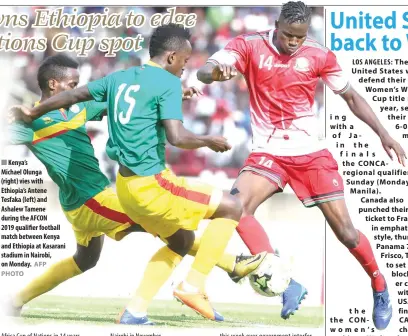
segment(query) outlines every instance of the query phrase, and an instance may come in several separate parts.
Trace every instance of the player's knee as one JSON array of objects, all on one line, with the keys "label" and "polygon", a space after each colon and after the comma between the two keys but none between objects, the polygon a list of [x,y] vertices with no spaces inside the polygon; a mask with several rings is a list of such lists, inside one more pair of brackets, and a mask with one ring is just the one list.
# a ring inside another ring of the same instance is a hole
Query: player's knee
[{"label": "player's knee", "polygon": [[254,215],[254,214],[256,207],[253,203],[253,202],[247,195],[240,193],[235,194],[233,193],[234,189],[231,191],[231,195],[234,195],[234,197],[238,198],[240,202],[242,210],[242,216]]},{"label": "player's knee", "polygon": [[97,264],[99,260],[99,258],[93,258],[89,260],[87,264],[87,268],[88,270],[94,268]]},{"label": "player's knee", "polygon": [[168,247],[174,252],[184,257],[191,249],[194,243],[195,237],[194,231],[182,230],[178,230],[174,235],[168,238],[167,239],[168,243]]},{"label": "player's knee", "polygon": [[219,218],[227,218],[239,221],[242,215],[242,205],[240,199],[234,196],[228,194],[224,194],[219,210],[217,213]]},{"label": "player's knee", "polygon": [[83,272],[85,272],[91,269],[96,266],[99,260],[99,254],[97,255],[84,255],[80,253],[77,252],[73,257],[75,262],[80,270]]}]

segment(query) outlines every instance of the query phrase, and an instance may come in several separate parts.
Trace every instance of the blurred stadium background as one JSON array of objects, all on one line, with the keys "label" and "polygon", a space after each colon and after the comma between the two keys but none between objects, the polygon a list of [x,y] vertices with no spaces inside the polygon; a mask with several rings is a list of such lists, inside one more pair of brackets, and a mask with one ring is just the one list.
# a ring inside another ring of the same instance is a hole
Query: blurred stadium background
[{"label": "blurred stadium background", "polygon": [[[194,178],[199,177],[208,182],[228,190],[236,177],[241,166],[250,151],[251,141],[248,92],[244,78],[240,77],[235,80],[205,86],[196,79],[196,72],[211,54],[223,47],[232,37],[247,32],[272,29],[279,13],[279,7],[199,7],[178,7],[178,12],[192,12],[197,14],[198,20],[196,27],[192,29],[193,53],[182,79],[184,86],[196,86],[204,92],[204,96],[184,103],[185,126],[195,132],[221,134],[227,137],[233,146],[233,150],[223,154],[214,153],[206,149],[194,151],[182,151],[170,146],[167,153],[169,165],[177,174]],[[256,215],[262,222],[272,242],[284,257],[293,258],[295,277],[309,289],[309,296],[304,305],[319,307],[324,303],[324,250],[325,222],[318,209],[305,209],[288,187],[284,193],[278,194],[261,206]],[[99,266],[82,277],[77,278],[62,285],[51,293],[58,295],[108,296],[127,297],[131,295],[142,274],[140,269],[161,243],[145,236],[135,235],[118,244],[107,240]],[[43,53],[23,53],[2,55],[3,71],[3,102],[5,107],[15,103],[31,104],[38,99],[40,93],[36,78],[37,69],[42,60],[53,53],[50,49]],[[148,49],[134,53],[120,53],[114,58],[105,58],[104,54],[95,50],[88,58],[80,58],[81,85],[117,70],[144,63],[149,59]],[[264,298],[257,295],[248,286],[237,288],[220,270],[214,270],[215,275],[209,283],[209,295],[215,301],[280,305],[279,298]],[[115,181],[116,165],[105,156],[105,145],[107,138],[106,121],[88,123],[88,130],[102,169],[111,180]],[[147,25],[141,29],[99,29],[93,34],[97,39],[116,36],[132,36],[140,32],[145,38],[145,47],[152,29]],[[324,20],[322,7],[314,7],[310,36],[324,44]],[[47,181],[49,192],[49,207],[52,222],[67,223],[59,207],[56,187]],[[51,40],[52,36],[65,30],[61,29],[36,29],[28,28],[13,31],[13,35],[47,37]],[[30,163],[41,166],[25,147],[8,147],[1,158],[31,158]],[[54,251],[55,261],[74,251],[75,243],[69,225],[63,225],[62,235],[68,246],[67,251]],[[321,133],[324,137],[324,110],[323,85],[318,85],[314,109],[321,121]],[[167,8],[157,7],[112,7],[109,12],[127,12],[131,10],[150,16],[156,12],[164,12]],[[8,286],[15,289],[27,282],[29,278],[43,270],[31,269],[26,272],[26,278],[9,279]],[[93,279],[108,278],[114,279],[126,269],[126,278],[121,276],[121,287],[107,288],[105,281],[92,282]],[[135,252],[134,267],[129,267],[128,259],[121,258],[113,260],[108,255],[128,255],[135,245],[139,248]],[[35,7],[2,7],[2,12],[23,12],[34,16]],[[229,252],[241,252],[247,250],[236,234],[229,247]],[[104,7],[77,7],[79,12],[102,12]],[[159,294],[158,299],[171,299],[169,287],[165,287]],[[68,29],[68,33],[77,36],[86,35],[77,29]],[[89,286],[82,286],[84,277],[88,277]],[[144,249],[139,261],[140,245]],[[179,275],[187,268],[182,266]],[[0,34],[6,30],[0,27]],[[67,13],[73,9],[66,7]],[[10,95],[6,94],[8,88]]]},{"label": "blurred stadium background", "polygon": [[[235,178],[243,162],[249,153],[251,144],[249,102],[246,84],[243,77],[228,82],[205,85],[196,79],[196,72],[205,62],[208,57],[221,48],[234,36],[247,32],[271,29],[279,13],[279,7],[199,7],[178,7],[178,12],[197,14],[197,24],[192,30],[193,53],[182,79],[184,86],[195,86],[203,90],[205,96],[199,99],[195,99],[184,104],[185,126],[196,133],[211,133],[222,134],[228,138],[234,147],[229,153],[218,154],[206,149],[194,151],[182,151],[173,147],[168,148],[168,161],[175,173],[188,176],[207,175],[211,172],[223,177]],[[50,47],[45,53],[20,53],[13,58],[13,67],[15,78],[13,83],[12,98],[14,102],[30,104],[37,99],[40,93],[36,78],[36,72],[41,61],[55,52]],[[115,71],[144,63],[149,59],[148,48],[136,53],[121,52],[115,57],[107,58],[95,48],[88,58],[78,58],[81,63],[81,85]],[[114,182],[116,169],[113,162],[106,157],[104,140],[107,136],[107,129],[103,123],[93,122],[88,125],[102,169]],[[153,29],[146,23],[141,29],[110,29],[100,28],[92,35],[98,40],[105,37],[125,36],[134,36],[140,33],[145,37],[145,47]],[[79,29],[39,29],[27,28],[15,32],[25,36],[47,37],[50,42],[54,35],[61,32],[66,32],[73,36],[87,36]],[[324,44],[323,17],[323,7],[314,7],[310,36]],[[131,10],[137,13],[143,13],[148,19],[154,12],[163,12],[167,8],[157,7],[112,7],[109,13],[120,12],[125,13]],[[318,85],[314,109],[316,114],[323,115],[323,85]],[[78,13],[103,12],[103,7],[78,7]],[[37,7],[17,7],[16,12],[28,14],[33,18]],[[69,13],[73,8],[66,7],[65,11]]]}]

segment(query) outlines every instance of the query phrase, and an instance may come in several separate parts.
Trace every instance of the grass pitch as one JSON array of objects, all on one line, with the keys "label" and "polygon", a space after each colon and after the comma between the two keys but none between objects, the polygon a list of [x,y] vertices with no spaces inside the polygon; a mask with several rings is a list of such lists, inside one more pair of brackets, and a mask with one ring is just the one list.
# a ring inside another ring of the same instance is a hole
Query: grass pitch
[{"label": "grass pitch", "polygon": [[[280,306],[214,303],[213,307],[223,314],[225,321],[221,323],[206,320],[188,308],[175,301],[154,301],[149,310],[149,318],[159,327],[195,328],[206,327],[212,328],[227,327],[246,327],[281,326],[316,328],[324,325],[323,314],[323,307],[303,307],[286,321],[280,318]],[[22,317],[16,319],[22,320],[23,324],[35,324],[47,321],[76,324],[88,324],[109,325],[113,324],[117,316],[128,301],[127,299],[111,298],[83,298],[77,297],[43,296],[27,304],[22,312]]]}]

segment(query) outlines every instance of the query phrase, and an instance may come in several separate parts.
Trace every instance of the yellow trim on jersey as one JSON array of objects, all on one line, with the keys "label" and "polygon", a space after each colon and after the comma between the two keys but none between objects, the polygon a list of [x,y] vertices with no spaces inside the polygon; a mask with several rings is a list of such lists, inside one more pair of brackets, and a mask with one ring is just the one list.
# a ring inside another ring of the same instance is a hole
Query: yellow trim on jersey
[{"label": "yellow trim on jersey", "polygon": [[44,128],[34,132],[34,134],[32,142],[37,142],[43,139],[52,137],[56,135],[61,134],[62,132],[76,129],[82,126],[86,123],[86,107],[80,112],[75,117],[68,121],[64,121]]},{"label": "yellow trim on jersey", "polygon": [[158,64],[150,60],[146,63],[151,66],[156,67],[162,68],[163,67]]}]

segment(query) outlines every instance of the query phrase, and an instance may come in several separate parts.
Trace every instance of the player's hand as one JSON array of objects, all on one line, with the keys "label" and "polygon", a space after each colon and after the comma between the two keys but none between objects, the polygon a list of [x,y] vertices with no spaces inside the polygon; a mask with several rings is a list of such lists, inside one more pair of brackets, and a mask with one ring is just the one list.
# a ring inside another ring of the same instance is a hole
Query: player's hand
[{"label": "player's hand", "polygon": [[21,120],[27,123],[31,123],[33,119],[32,118],[30,109],[22,105],[15,105],[10,108],[8,114],[8,123],[11,123],[18,120]]},{"label": "player's hand", "polygon": [[207,139],[207,147],[214,151],[215,152],[224,152],[229,150],[232,148],[230,144],[228,143],[227,139],[221,136],[208,136]]},{"label": "player's hand", "polygon": [[217,81],[225,81],[231,79],[237,75],[238,73],[235,67],[230,65],[221,64],[217,64],[213,69],[212,72],[212,80]]},{"label": "player's hand", "polygon": [[398,159],[398,162],[404,166],[405,168],[405,159],[407,159],[406,153],[400,144],[390,136],[386,135],[387,136],[381,137],[381,140],[383,147],[387,153],[391,160],[393,160],[393,152],[395,153]]},{"label": "player's hand", "polygon": [[193,86],[194,87],[190,87],[183,89],[183,91],[182,100],[186,100],[190,99],[195,95],[200,96],[204,94],[197,88]]}]

